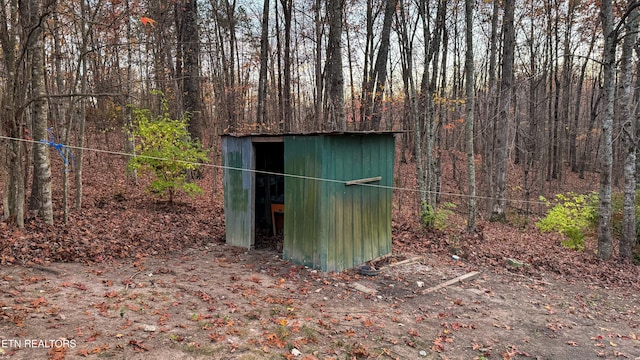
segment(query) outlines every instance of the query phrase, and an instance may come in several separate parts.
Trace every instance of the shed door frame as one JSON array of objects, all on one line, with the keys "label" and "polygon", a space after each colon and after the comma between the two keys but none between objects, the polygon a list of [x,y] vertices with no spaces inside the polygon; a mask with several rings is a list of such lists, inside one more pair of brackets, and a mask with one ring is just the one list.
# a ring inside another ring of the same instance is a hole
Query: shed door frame
[{"label": "shed door frame", "polygon": [[[259,192],[260,182],[257,178],[263,175],[260,171],[265,171],[269,173],[284,173],[285,164],[284,153],[284,140],[282,136],[260,136],[258,137],[252,137],[253,168],[254,184],[253,193],[254,203],[253,210],[254,228],[253,233],[254,239],[252,243],[255,247],[255,241],[256,227],[261,220],[266,220],[270,230],[273,225],[271,221],[272,186],[271,182],[272,178],[268,173],[263,179],[267,180],[266,184],[262,181],[264,188],[264,192]],[[265,149],[270,157],[275,155],[280,157],[282,164],[281,168],[268,168],[260,169],[261,165],[258,160],[260,158],[264,159]],[[282,189],[280,192],[283,196],[283,205],[286,201],[284,179],[281,183]],[[282,149],[275,154],[274,144],[282,144]],[[276,175],[275,184],[275,189],[278,188],[278,179]],[[267,195],[270,198],[266,199]],[[282,230],[284,231],[284,225]]]}]

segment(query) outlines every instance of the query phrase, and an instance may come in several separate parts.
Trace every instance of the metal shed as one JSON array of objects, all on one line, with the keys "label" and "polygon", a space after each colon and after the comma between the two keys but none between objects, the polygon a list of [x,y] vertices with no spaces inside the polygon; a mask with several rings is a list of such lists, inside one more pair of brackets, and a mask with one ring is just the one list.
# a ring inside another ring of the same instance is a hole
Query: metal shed
[{"label": "metal shed", "polygon": [[256,225],[272,220],[266,213],[271,203],[284,203],[283,242],[283,259],[325,271],[342,271],[391,252],[391,229],[392,191],[394,168],[394,133],[388,132],[382,133],[342,132],[337,133],[288,134],[284,135],[223,135],[222,140],[222,154],[224,169],[224,206],[226,221],[226,242],[231,245],[252,248],[255,243]]}]

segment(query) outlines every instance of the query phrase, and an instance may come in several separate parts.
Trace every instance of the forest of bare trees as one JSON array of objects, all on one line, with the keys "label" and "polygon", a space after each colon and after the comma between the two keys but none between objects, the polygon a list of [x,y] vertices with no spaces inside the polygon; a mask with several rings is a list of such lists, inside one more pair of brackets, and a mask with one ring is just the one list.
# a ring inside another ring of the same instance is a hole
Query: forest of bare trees
[{"label": "forest of bare trees", "polygon": [[[598,256],[606,260],[612,256],[611,207],[612,191],[624,192],[623,234],[619,248],[620,258],[629,258],[636,239],[635,198],[638,158],[640,80],[637,1],[587,1],[356,0],[265,0],[141,1],[129,0],[4,0],[0,12],[1,177],[4,215],[23,227],[25,210],[37,210],[45,222],[53,222],[50,157],[47,143],[54,134],[58,142],[74,147],[74,172],[64,172],[64,182],[75,181],[75,207],[81,207],[83,147],[92,148],[88,133],[123,132],[122,141],[109,150],[133,153],[131,105],[151,109],[161,106],[150,90],[159,89],[166,95],[172,116],[190,115],[189,132],[215,153],[220,133],[342,131],[398,131],[399,161],[414,163],[423,211],[438,211],[444,158],[460,159],[459,169],[467,176],[456,201],[468,208],[470,230],[476,215],[504,222],[510,207],[529,214],[537,195],[552,193],[551,183],[574,173],[582,179],[586,173],[599,173]],[[518,183],[510,183],[508,172],[518,172]]]}]

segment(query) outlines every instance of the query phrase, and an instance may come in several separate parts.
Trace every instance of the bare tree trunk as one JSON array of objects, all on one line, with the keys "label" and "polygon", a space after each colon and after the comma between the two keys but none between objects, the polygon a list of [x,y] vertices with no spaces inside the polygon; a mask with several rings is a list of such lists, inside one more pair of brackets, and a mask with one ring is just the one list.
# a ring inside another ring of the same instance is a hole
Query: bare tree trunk
[{"label": "bare tree trunk", "polygon": [[586,167],[587,161],[588,156],[590,155],[592,150],[591,146],[592,138],[592,133],[591,129],[594,129],[595,124],[599,113],[600,103],[604,95],[600,92],[596,91],[600,78],[598,78],[598,81],[593,81],[592,84],[591,95],[590,108],[589,123],[587,127],[588,131],[587,130],[582,154],[580,158],[579,164],[579,178],[584,180],[584,172]]},{"label": "bare tree trunk", "polygon": [[292,71],[291,40],[292,16],[293,0],[280,0],[283,8],[284,18],[284,52],[283,56],[284,60],[284,78],[282,94],[283,98],[283,118],[285,132],[290,132],[293,128],[293,110],[291,94],[292,92]]},{"label": "bare tree trunk", "polygon": [[373,103],[364,105],[367,107],[366,118],[371,118],[371,130],[379,130],[380,126],[382,105],[383,98],[386,85],[387,67],[390,38],[391,24],[396,10],[397,0],[386,0],[385,10],[381,35],[380,44],[372,74],[369,79],[368,84],[371,88],[366,90],[373,94],[369,97]]},{"label": "bare tree trunk", "polygon": [[323,0],[316,0],[314,10],[314,18],[316,42],[315,55],[315,106],[316,128],[320,131],[324,125],[324,116],[323,112],[324,96],[323,98],[324,81],[322,69],[322,37],[323,29],[321,12]]},{"label": "bare tree trunk", "polygon": [[[561,180],[563,177],[563,168],[566,143],[566,139],[568,135],[568,130],[571,126],[570,117],[571,113],[570,110],[571,106],[570,101],[572,93],[572,82],[573,66],[574,62],[571,47],[571,41],[573,37],[572,29],[574,28],[576,7],[578,3],[574,1],[570,1],[568,6],[563,43],[563,52],[562,87],[560,115],[561,127],[563,129],[559,143],[558,175]],[[573,153],[573,148],[568,150]]]},{"label": "bare tree trunk", "polygon": [[[122,107],[123,114],[124,140],[124,151],[128,154],[135,155],[135,140],[131,105],[130,107],[131,99],[132,65],[133,61],[133,54],[131,41],[128,41],[126,46],[127,50],[127,58],[126,79],[124,99],[125,106]],[[137,184],[137,170],[133,169],[128,172],[127,177],[132,184]],[[129,19],[131,17],[130,4],[130,0],[125,0],[125,10]],[[131,39],[133,35],[131,27],[131,21],[127,21],[127,38]],[[85,39],[83,39],[83,47],[86,48]],[[85,31],[83,26],[83,35]],[[130,160],[130,156],[126,160]]]},{"label": "bare tree trunk", "polygon": [[[56,93],[61,94],[69,90],[65,86],[65,80],[63,75],[62,64],[63,54],[61,48],[62,36],[61,27],[61,23],[57,13],[53,13],[53,21],[54,25],[51,30],[52,34],[54,51],[53,67],[55,71],[54,81],[51,85],[55,84],[55,90],[50,90],[48,94]],[[71,124],[71,117],[68,117],[63,98],[58,98],[52,102],[52,113],[54,119],[59,119],[61,130],[60,142],[63,144],[69,144],[69,135]],[[63,179],[63,222],[67,225],[69,214],[69,173],[72,169],[71,164],[67,161],[62,173]],[[67,102],[70,110],[73,106],[73,98],[69,98]]]},{"label": "bare tree trunk", "polygon": [[[636,129],[635,136],[636,140],[640,138],[640,109],[637,108],[640,104],[640,76],[636,75],[635,88],[633,94],[633,101],[636,107],[634,114],[635,128]],[[640,154],[637,153],[640,152],[640,146],[636,145],[636,187],[640,180]],[[634,51],[636,55],[636,59],[640,53],[640,46],[634,46]],[[636,74],[640,74],[640,62],[636,61],[635,63],[636,69]]]},{"label": "bare tree trunk", "polygon": [[[528,100],[529,104],[528,108],[529,128],[524,140],[525,154],[523,177],[524,198],[526,208],[525,213],[530,214],[530,206],[531,188],[535,179],[530,180],[530,172],[532,172],[534,163],[536,159],[538,134],[538,117],[536,113],[537,107],[538,90],[541,76],[538,73],[538,59],[534,56],[530,56],[530,72],[532,76],[529,82],[528,94],[529,98]],[[531,41],[529,41],[529,54],[535,54],[534,38],[535,34],[534,20],[530,22],[529,34]],[[531,2],[532,12],[534,4]]]},{"label": "bare tree trunk", "polygon": [[32,114],[33,118],[33,135],[35,140],[44,140],[45,143],[36,143],[33,150],[34,162],[34,190],[38,194],[31,198],[36,202],[37,208],[45,223],[53,224],[53,216],[51,182],[51,169],[49,151],[46,143],[48,126],[47,121],[47,113],[45,97],[46,93],[44,79],[44,34],[43,27],[47,11],[40,0],[29,0],[31,26],[28,40],[30,44],[28,48],[31,59]]},{"label": "bare tree trunk", "polygon": [[372,67],[373,61],[374,46],[373,41],[374,36],[373,25],[378,14],[374,15],[372,0],[366,0],[366,27],[364,52],[362,56],[362,61],[363,63],[361,93],[360,119],[359,129],[364,131],[369,123],[371,112],[371,107],[373,91],[373,86],[371,78],[373,71]]},{"label": "bare tree trunk", "polygon": [[632,258],[632,252],[633,246],[636,242],[636,220],[635,213],[636,191],[636,148],[635,127],[638,115],[635,106],[632,91],[632,75],[633,49],[636,43],[638,27],[638,9],[634,7],[629,10],[629,16],[624,26],[625,32],[622,48],[622,55],[620,65],[620,79],[621,87],[619,96],[621,105],[622,133],[624,144],[624,177],[625,181],[622,232],[619,249],[620,260],[628,260]]},{"label": "bare tree trunk", "polygon": [[[635,82],[634,97],[633,95],[635,105],[640,107],[640,76],[636,76]],[[640,140],[640,109],[636,107],[636,112],[634,113],[635,125],[635,138]],[[636,146],[636,184],[640,182],[640,146]],[[640,46],[635,46],[634,50],[637,58],[640,56]],[[635,62],[636,70],[636,74],[640,74],[640,62]]]},{"label": "bare tree trunk", "polygon": [[[223,62],[224,84],[228,91],[224,91],[226,99],[224,106],[226,107],[229,126],[228,127],[230,131],[235,130],[238,125],[239,119],[237,105],[237,97],[238,91],[236,81],[236,76],[235,72],[236,66],[236,34],[235,34],[237,22],[235,18],[236,8],[236,1],[223,0],[223,12],[224,18],[218,19],[218,22],[226,24],[228,33],[228,53],[222,51]],[[222,38],[220,42],[221,49],[224,49]]]},{"label": "bare tree trunk", "polygon": [[607,260],[611,257],[612,251],[611,216],[611,198],[612,150],[612,135],[615,95],[615,70],[616,34],[613,27],[613,12],[611,0],[602,0],[600,13],[604,37],[604,83],[603,88],[604,94],[604,110],[602,124],[600,181],[599,202],[598,251],[597,255],[600,259]]},{"label": "bare tree trunk", "polygon": [[508,125],[511,109],[513,70],[515,47],[515,37],[514,16],[515,0],[505,0],[504,3],[505,10],[503,22],[503,55],[502,74],[498,114],[495,131],[495,137],[496,141],[495,148],[494,180],[495,184],[494,197],[491,218],[494,221],[506,221],[506,175],[507,153]]},{"label": "bare tree trunk", "polygon": [[344,79],[342,65],[342,36],[343,22],[344,0],[329,0],[327,3],[327,10],[326,10],[329,27],[329,32],[327,50],[327,58],[325,66],[325,73],[326,79],[325,88],[326,98],[325,113],[326,123],[332,130],[346,130],[346,119],[344,111]]},{"label": "bare tree trunk", "polygon": [[468,174],[468,188],[469,204],[467,222],[467,231],[475,231],[476,203],[476,199],[474,151],[474,144],[473,140],[474,128],[474,119],[475,97],[474,88],[475,80],[473,47],[473,22],[474,0],[465,0],[465,21],[466,29],[465,34],[466,44],[465,67],[466,77],[465,81],[466,97],[465,141],[466,145],[466,150]]},{"label": "bare tree trunk", "polygon": [[[84,98],[80,102],[80,112],[78,122],[77,144],[78,148],[75,157],[75,183],[76,187],[75,204],[75,209],[81,209],[82,205],[83,185],[82,178],[84,155],[84,150],[86,123],[86,102]],[[80,75],[80,89],[81,93],[86,93],[87,87],[87,60],[88,40],[90,36],[92,27],[91,23],[86,22],[87,13],[87,5],[85,0],[80,0],[81,15],[81,29],[82,33],[81,52],[80,59],[82,71]]]},{"label": "bare tree trunk", "polygon": [[[24,148],[20,142],[11,140],[5,146],[6,162],[3,167],[3,194],[4,218],[16,223],[19,228],[24,228],[25,192],[25,171],[22,164],[25,157],[25,152]],[[16,137],[16,132],[11,131],[6,134],[10,137]]]},{"label": "bare tree trunk", "polygon": [[[559,136],[558,138],[559,122],[560,91],[561,85],[559,75],[559,65],[558,61],[559,55],[559,42],[558,7],[553,5],[556,3],[550,1],[545,2],[548,21],[547,41],[549,45],[549,51],[550,55],[548,67],[550,71],[549,76],[548,89],[549,133],[549,145],[548,150],[549,158],[547,172],[547,181],[558,178],[558,156],[559,158],[558,148]],[[552,11],[555,10],[555,15]]]},{"label": "bare tree trunk", "polygon": [[596,29],[594,29],[593,35],[583,64],[581,68],[580,75],[576,86],[577,88],[573,120],[569,129],[569,137],[570,161],[572,172],[579,172],[577,139],[582,101],[583,88],[587,66],[597,37]]},{"label": "bare tree trunk", "polygon": [[[352,47],[350,37],[349,28],[348,24],[345,28],[345,33],[347,49],[348,68],[349,78],[350,103],[351,113],[351,120],[355,125],[357,118],[357,108],[358,110],[356,95],[356,88],[354,78],[354,63]],[[360,129],[362,129],[363,123],[360,119]],[[363,110],[363,106],[359,106],[360,112]],[[366,56],[365,58],[365,64],[366,62]],[[367,73],[364,70],[363,73]]]},{"label": "bare tree trunk", "polygon": [[260,49],[260,65],[258,81],[258,91],[256,109],[256,124],[259,126],[263,124],[267,121],[267,109],[266,105],[267,95],[267,89],[268,51],[269,40],[268,37],[269,32],[268,31],[269,13],[270,9],[269,0],[264,0],[263,7],[263,12],[261,28]]},{"label": "bare tree trunk", "polygon": [[424,184],[423,169],[423,161],[421,147],[422,139],[421,135],[422,129],[421,118],[418,113],[417,96],[413,68],[413,43],[407,28],[407,18],[402,0],[400,0],[400,8],[398,20],[397,20],[399,28],[398,33],[400,40],[400,51],[403,75],[405,98],[405,117],[413,123],[414,149],[418,187],[420,192],[420,204],[426,203],[426,188]]},{"label": "bare tree trunk", "polygon": [[[559,118],[560,94],[560,86],[559,71],[557,61],[555,61],[552,69],[553,73],[553,81],[555,88],[550,82],[550,94],[554,93],[550,100],[552,109],[550,114],[551,116],[551,121],[552,125],[550,130],[551,134],[550,141],[550,158],[549,163],[550,175],[549,180],[554,179],[558,179],[559,165],[559,134],[558,136],[560,119]],[[557,42],[556,42],[554,58],[557,59],[558,56],[557,51]]]},{"label": "bare tree trunk", "polygon": [[178,97],[183,99],[183,110],[189,114],[188,130],[192,139],[203,141],[204,131],[203,123],[204,119],[203,108],[200,87],[200,41],[198,21],[197,1],[191,0],[184,0],[182,7],[181,37],[179,46],[181,46],[183,61],[182,74],[182,96]]},{"label": "bare tree trunk", "polygon": [[270,68],[274,92],[277,93],[277,101],[272,101],[273,103],[272,108],[274,108],[273,113],[277,113],[277,116],[272,116],[273,119],[268,123],[282,131],[285,127],[284,120],[285,122],[284,110],[283,87],[283,72],[282,57],[284,56],[282,48],[282,40],[280,22],[280,12],[278,8],[278,1],[276,0],[274,6],[276,16],[274,16],[275,21],[276,43],[276,59],[275,64],[271,64]]},{"label": "bare tree trunk", "polygon": [[14,222],[20,228],[24,228],[26,166],[24,166],[26,158],[26,145],[19,141],[11,139],[22,139],[26,128],[24,112],[22,106],[26,98],[26,80],[24,52],[25,44],[19,40],[24,38],[18,32],[28,33],[27,29],[21,28],[28,21],[21,12],[18,1],[12,0],[7,5],[0,7],[0,42],[2,46],[2,59],[6,75],[5,84],[6,88],[13,91],[2,91],[2,109],[0,113],[1,135],[12,138],[2,143],[3,161],[0,165],[2,169],[4,219]]},{"label": "bare tree trunk", "polygon": [[[553,94],[553,90],[555,79],[555,62],[553,34],[553,25],[552,0],[545,0],[544,5],[545,20],[546,24],[545,29],[547,35],[544,42],[544,60],[542,66],[542,71],[545,75],[544,84],[544,94],[543,101],[546,108],[546,116],[542,125],[542,129],[541,138],[545,140],[541,142],[546,145],[546,151],[541,147],[542,152],[540,168],[544,169],[545,175],[540,177],[549,182],[551,178],[553,160],[552,156],[553,152],[553,111],[554,107]],[[542,182],[541,187],[545,184]],[[545,132],[547,136],[544,138]]]},{"label": "bare tree trunk", "polygon": [[[445,28],[445,22],[447,6],[447,0],[440,0],[438,6],[433,35],[429,30],[428,24],[429,18],[428,9],[428,5],[425,1],[421,1],[419,13],[423,26],[425,46],[426,55],[425,62],[427,64],[422,76],[421,85],[421,117],[423,117],[424,134],[424,181],[426,196],[426,203],[421,204],[423,207],[435,211],[437,204],[437,183],[438,177],[437,168],[438,164],[434,153],[436,132],[434,98],[436,94],[437,78],[439,62],[440,48]],[[428,63],[431,63],[431,73],[429,69]]]},{"label": "bare tree trunk", "polygon": [[487,96],[488,96],[486,112],[487,120],[487,134],[483,142],[483,166],[486,172],[487,182],[490,198],[486,205],[489,213],[492,211],[495,196],[494,191],[494,175],[493,170],[495,161],[494,157],[495,137],[495,131],[497,115],[497,70],[498,36],[498,29],[499,11],[500,5],[498,1],[494,1],[492,4],[491,26],[489,52],[489,67],[488,82],[487,86],[488,90]]}]

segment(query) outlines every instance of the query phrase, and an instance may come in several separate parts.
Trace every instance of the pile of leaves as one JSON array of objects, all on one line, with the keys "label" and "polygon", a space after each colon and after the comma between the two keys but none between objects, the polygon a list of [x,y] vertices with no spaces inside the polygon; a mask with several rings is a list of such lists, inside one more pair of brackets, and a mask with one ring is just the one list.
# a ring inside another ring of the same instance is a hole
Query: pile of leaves
[{"label": "pile of leaves", "polygon": [[[469,237],[465,243],[465,252],[470,262],[483,266],[489,266],[498,270],[519,272],[526,275],[542,278],[549,276],[559,276],[571,281],[584,280],[605,287],[619,287],[634,291],[640,290],[640,268],[628,262],[622,262],[615,258],[608,261],[599,260],[596,256],[597,239],[590,237],[586,239],[584,251],[577,251],[569,249],[562,245],[563,237],[558,235],[542,234],[533,226],[520,230],[515,230],[511,225],[489,223],[482,227],[481,236]],[[515,259],[524,263],[524,267],[513,267],[506,264],[507,259]]]},{"label": "pile of leaves", "polygon": [[[170,204],[159,200],[144,190],[154,180],[148,176],[139,177],[137,185],[128,183],[125,174],[126,163],[124,159],[112,158],[102,162],[90,158],[84,171],[85,177],[83,204],[80,210],[70,209],[68,223],[64,224],[62,220],[61,200],[62,192],[58,179],[54,179],[54,206],[57,210],[54,225],[46,225],[32,212],[25,220],[25,227],[21,230],[11,223],[0,222],[0,263],[89,262],[97,262],[154,255],[170,254],[188,248],[197,248],[218,241],[224,241],[224,220],[221,197],[211,195],[192,198],[185,196]],[[201,186],[213,189],[213,174],[200,181]],[[115,171],[102,171],[103,168],[116,169]],[[73,187],[69,193],[74,193]]]},{"label": "pile of leaves", "polygon": [[204,210],[185,205],[174,206],[170,209],[156,208],[158,209],[134,208],[116,209],[112,206],[108,205],[102,208],[86,208],[81,212],[72,214],[67,225],[59,223],[47,225],[35,219],[25,224],[25,229],[20,229],[5,223],[0,223],[0,259],[1,263],[12,262],[28,263],[65,262],[79,261],[83,263],[144,256],[169,254],[187,248],[204,246],[213,241],[221,241],[223,234],[222,214],[220,210],[208,209]]}]

